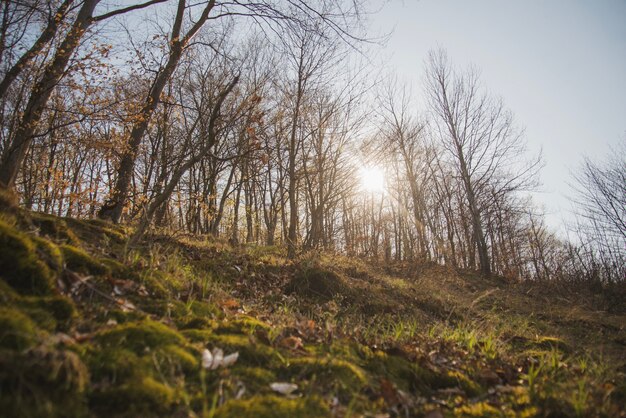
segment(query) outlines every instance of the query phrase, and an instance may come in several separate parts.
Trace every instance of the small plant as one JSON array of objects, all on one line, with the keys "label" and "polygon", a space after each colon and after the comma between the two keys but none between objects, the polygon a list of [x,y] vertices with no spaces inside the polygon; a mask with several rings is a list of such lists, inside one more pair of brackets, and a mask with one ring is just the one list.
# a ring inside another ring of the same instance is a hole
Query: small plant
[{"label": "small plant", "polygon": [[192,310],[192,306],[195,300],[194,296],[192,295],[190,295],[185,303],[185,311],[186,315],[190,315],[193,313]]},{"label": "small plant", "polygon": [[464,330],[464,333],[460,334],[462,335],[462,341],[463,341],[470,352],[473,351],[474,347],[477,345],[478,341],[478,337],[475,331],[474,330],[468,331]]},{"label": "small plant", "polygon": [[589,361],[587,357],[579,357],[577,361],[577,365],[581,373],[584,374],[588,371],[589,367]]},{"label": "small plant", "polygon": [[556,375],[564,366],[564,364],[561,353],[557,349],[556,347],[553,347],[551,351],[546,355],[544,357],[544,361],[548,369],[548,372],[552,374],[552,375]]},{"label": "small plant", "polygon": [[487,358],[491,360],[495,359],[497,356],[497,349],[496,338],[492,334],[488,334],[481,342],[481,353]]},{"label": "small plant", "polygon": [[536,397],[538,393],[537,386],[539,376],[544,366],[543,360],[538,362],[531,362],[527,373],[522,376],[522,380],[525,380],[528,386],[529,392],[531,399]]},{"label": "small plant", "polygon": [[586,383],[584,379],[580,379],[577,386],[578,386],[577,390],[573,393],[572,404],[574,408],[575,413],[577,417],[581,417],[585,416],[586,407],[589,396]]}]

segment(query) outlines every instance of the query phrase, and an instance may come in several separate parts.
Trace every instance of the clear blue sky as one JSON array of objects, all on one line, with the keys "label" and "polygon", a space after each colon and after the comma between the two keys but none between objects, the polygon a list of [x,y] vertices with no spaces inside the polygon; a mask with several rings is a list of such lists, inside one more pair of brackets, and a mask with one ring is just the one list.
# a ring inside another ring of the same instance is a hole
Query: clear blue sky
[{"label": "clear blue sky", "polygon": [[455,65],[464,66],[471,63],[481,68],[483,82],[493,94],[503,97],[506,104],[515,114],[517,123],[524,128],[530,149],[536,151],[542,148],[546,166],[542,172],[542,191],[535,199],[546,206],[549,224],[560,229],[570,207],[566,196],[570,193],[571,171],[577,167],[584,155],[599,159],[626,136],[626,0],[537,0],[515,1],[491,0],[391,0],[371,20],[373,30],[380,32],[394,31],[383,53],[389,68],[394,70],[401,78],[411,83],[417,93],[422,86],[424,62],[429,49],[444,47]]}]

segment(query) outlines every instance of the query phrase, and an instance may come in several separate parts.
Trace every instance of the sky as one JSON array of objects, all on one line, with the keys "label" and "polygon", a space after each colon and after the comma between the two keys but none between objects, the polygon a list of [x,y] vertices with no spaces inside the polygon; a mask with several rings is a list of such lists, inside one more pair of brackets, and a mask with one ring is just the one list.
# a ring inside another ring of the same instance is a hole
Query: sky
[{"label": "sky", "polygon": [[542,151],[545,164],[541,174],[542,188],[533,198],[545,208],[548,225],[564,232],[564,222],[572,219],[570,202],[572,175],[585,156],[601,161],[620,141],[626,140],[626,0],[537,0],[515,1],[491,0],[389,0],[371,19],[374,32],[392,33],[381,54],[387,67],[412,86],[416,95],[421,93],[425,62],[429,49],[444,48],[453,64],[461,68],[471,64],[480,68],[482,82],[492,94],[502,97],[507,107],[513,111],[517,124],[523,128],[530,152]]}]

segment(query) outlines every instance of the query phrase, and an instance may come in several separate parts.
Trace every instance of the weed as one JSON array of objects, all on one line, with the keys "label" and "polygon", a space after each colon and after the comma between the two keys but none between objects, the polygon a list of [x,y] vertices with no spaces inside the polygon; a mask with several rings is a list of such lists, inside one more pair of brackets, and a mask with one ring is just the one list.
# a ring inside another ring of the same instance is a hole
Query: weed
[{"label": "weed", "polygon": [[522,379],[526,381],[531,399],[536,398],[538,391],[538,382],[540,374],[544,366],[543,362],[531,362],[527,373],[522,375]]},{"label": "weed", "polygon": [[577,390],[573,393],[572,404],[574,408],[575,413],[577,417],[581,417],[585,416],[587,402],[589,397],[587,386],[584,379],[579,379],[577,386]]}]

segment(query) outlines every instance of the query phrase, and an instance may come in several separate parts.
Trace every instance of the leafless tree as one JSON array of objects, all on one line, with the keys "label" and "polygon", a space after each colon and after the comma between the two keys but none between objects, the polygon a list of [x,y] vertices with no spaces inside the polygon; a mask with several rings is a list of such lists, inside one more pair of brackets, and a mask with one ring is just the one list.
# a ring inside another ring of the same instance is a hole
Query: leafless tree
[{"label": "leafless tree", "polygon": [[540,157],[521,164],[525,159],[525,145],[520,131],[515,128],[511,112],[507,110],[501,100],[494,99],[484,92],[480,85],[477,72],[471,70],[460,73],[453,68],[444,51],[440,50],[430,53],[427,70],[427,93],[433,118],[435,134],[440,142],[463,185],[468,209],[470,213],[473,237],[476,245],[482,274],[487,275],[491,274],[491,265],[485,227],[484,211],[494,197],[531,187],[535,181],[535,175],[540,165]]},{"label": "leafless tree", "polygon": [[624,267],[626,260],[626,140],[624,140],[617,149],[613,149],[608,159],[602,163],[595,162],[588,158],[584,159],[579,172],[575,174],[576,187],[578,194],[574,202],[577,208],[578,222],[577,227],[583,246],[587,248],[590,257],[597,257],[603,268],[603,280],[623,280]]}]

